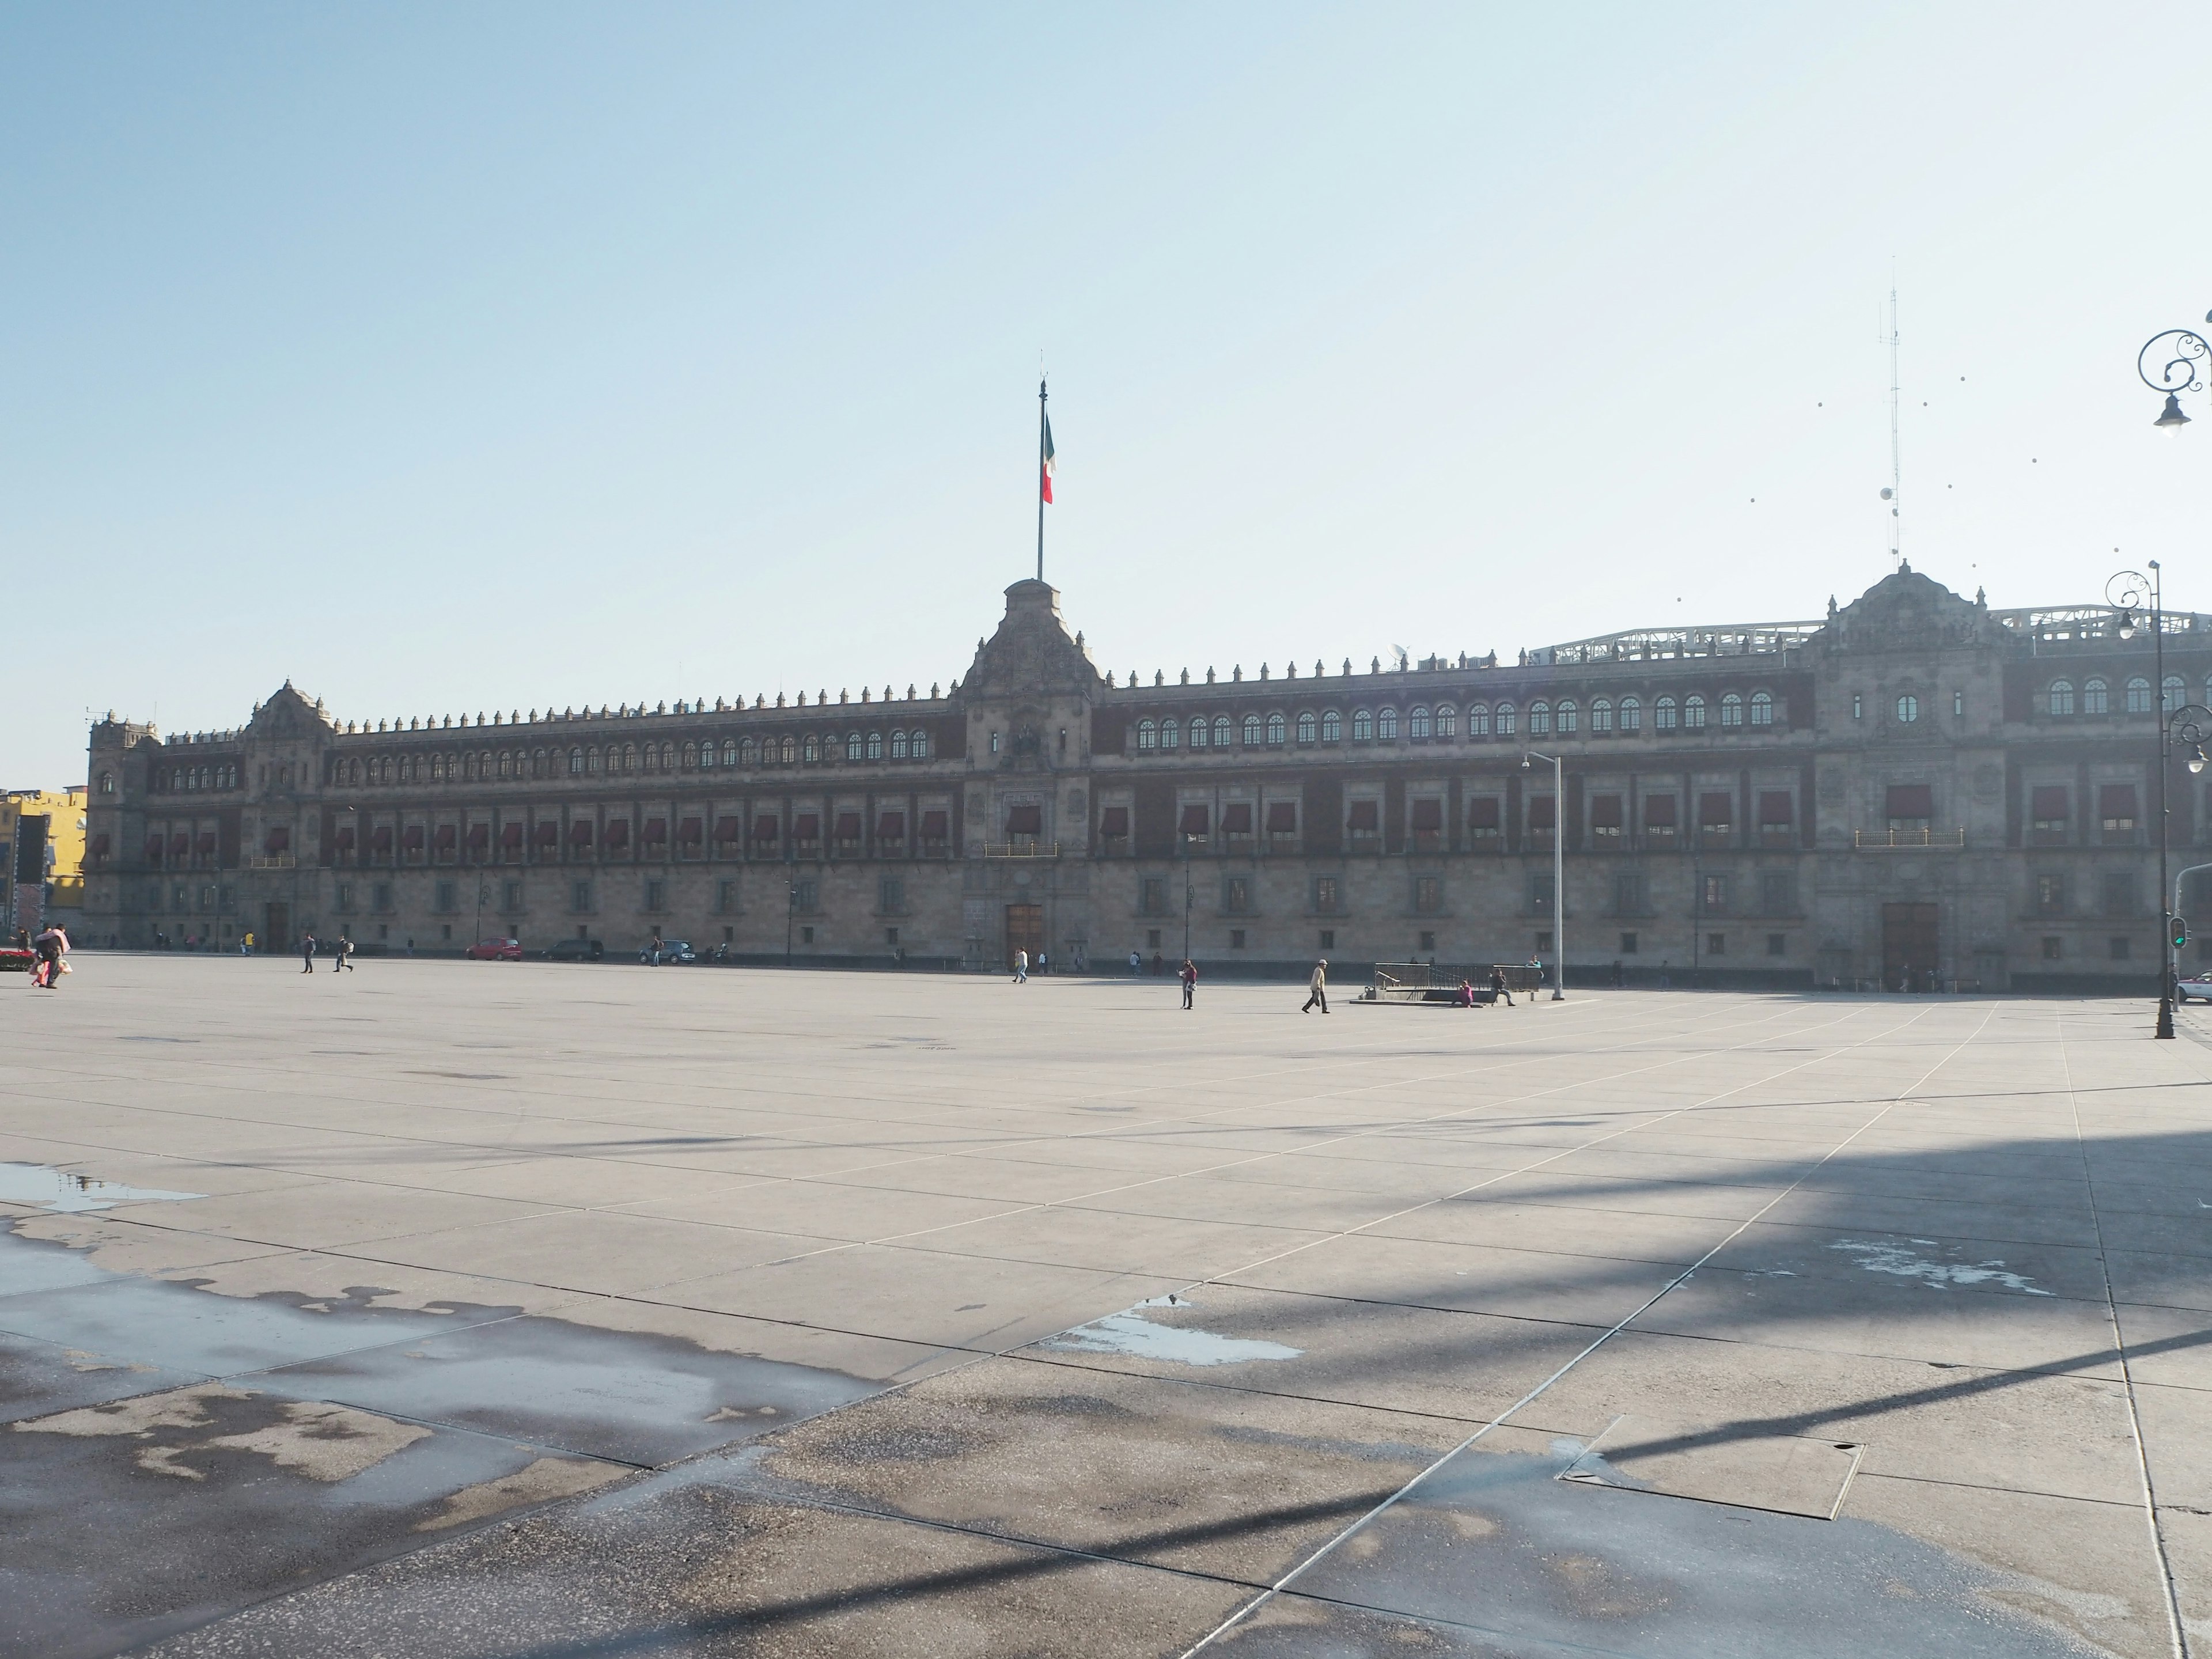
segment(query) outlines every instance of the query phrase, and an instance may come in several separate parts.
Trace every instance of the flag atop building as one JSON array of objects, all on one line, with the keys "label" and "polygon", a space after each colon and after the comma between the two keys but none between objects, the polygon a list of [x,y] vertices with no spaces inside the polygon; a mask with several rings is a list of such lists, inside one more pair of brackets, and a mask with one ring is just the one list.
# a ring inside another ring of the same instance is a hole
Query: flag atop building
[{"label": "flag atop building", "polygon": [[1048,417],[1042,420],[1041,441],[1041,500],[1047,504],[1054,501],[1053,480],[1054,471],[1054,451]]}]

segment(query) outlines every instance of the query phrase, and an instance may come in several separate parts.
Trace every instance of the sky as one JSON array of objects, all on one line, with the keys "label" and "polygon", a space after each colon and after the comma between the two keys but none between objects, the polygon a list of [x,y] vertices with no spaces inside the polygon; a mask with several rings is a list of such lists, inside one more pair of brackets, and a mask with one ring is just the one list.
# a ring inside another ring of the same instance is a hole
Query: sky
[{"label": "sky", "polygon": [[2174,609],[2212,608],[2212,401],[2174,435],[2135,370],[2142,342],[2212,307],[2211,9],[2200,5],[1563,6],[1234,3],[1070,8],[484,3],[464,7],[21,4],[0,11],[0,544],[17,666],[0,726],[0,786],[82,781],[86,722],[107,709],[173,732],[232,726],[288,678],[343,720],[950,683],[1036,562],[1036,380],[1048,372],[1058,471],[1044,568],[1103,667],[1121,675],[1519,648],[1644,626],[1816,617],[1890,570],[1887,292],[1899,291],[1903,550],[1915,568],[1998,606],[2094,602],[2113,569],[2160,559]]}]

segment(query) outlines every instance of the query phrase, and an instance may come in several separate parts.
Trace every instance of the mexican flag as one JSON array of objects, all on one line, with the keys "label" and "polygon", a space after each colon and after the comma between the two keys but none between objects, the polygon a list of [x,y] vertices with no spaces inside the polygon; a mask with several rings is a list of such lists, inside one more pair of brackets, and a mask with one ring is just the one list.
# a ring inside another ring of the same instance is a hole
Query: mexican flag
[{"label": "mexican flag", "polygon": [[1042,420],[1041,441],[1041,500],[1047,504],[1054,501],[1053,480],[1054,471],[1054,450],[1048,416]]}]

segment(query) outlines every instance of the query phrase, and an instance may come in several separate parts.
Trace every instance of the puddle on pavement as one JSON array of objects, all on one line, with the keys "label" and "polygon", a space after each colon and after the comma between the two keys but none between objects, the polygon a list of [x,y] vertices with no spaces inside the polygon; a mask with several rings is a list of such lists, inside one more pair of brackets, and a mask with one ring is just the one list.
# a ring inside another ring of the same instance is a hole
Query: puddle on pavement
[{"label": "puddle on pavement", "polygon": [[126,1184],[100,1180],[43,1165],[0,1162],[0,1201],[32,1204],[61,1213],[104,1210],[120,1204],[195,1200],[205,1195],[190,1192],[137,1188]]},{"label": "puddle on pavement", "polygon": [[1188,1298],[1170,1295],[1141,1301],[1128,1310],[1069,1330],[1040,1345],[1047,1348],[1067,1352],[1104,1353],[1195,1366],[1207,1366],[1296,1358],[1304,1351],[1267,1340],[1230,1337],[1202,1329],[1158,1323],[1145,1316],[1145,1310],[1194,1306]]},{"label": "puddle on pavement", "polygon": [[[1827,1247],[1853,1256],[1866,1271],[1912,1279],[1935,1289],[1993,1284],[2028,1295],[2050,1297],[2056,1293],[2033,1285],[2026,1277],[2008,1270],[2002,1261],[1967,1263],[1934,1261],[1917,1256],[1906,1246],[1887,1243],[1842,1240]],[[1915,1239],[1911,1243],[1934,1246],[1936,1241]]]}]

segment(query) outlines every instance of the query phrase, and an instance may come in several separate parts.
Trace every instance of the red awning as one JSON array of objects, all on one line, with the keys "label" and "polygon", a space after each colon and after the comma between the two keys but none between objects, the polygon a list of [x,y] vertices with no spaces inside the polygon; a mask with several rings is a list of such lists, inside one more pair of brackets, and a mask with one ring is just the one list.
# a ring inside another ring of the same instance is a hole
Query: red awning
[{"label": "red awning", "polygon": [[2104,785],[2100,787],[2100,817],[2105,819],[2133,819],[2136,815],[2136,790],[2133,785]]},{"label": "red awning", "polygon": [[1923,784],[1890,785],[1886,791],[1886,817],[1892,818],[1932,820],[1934,815],[1932,786]]},{"label": "red awning", "polygon": [[1600,829],[1620,829],[1624,823],[1624,799],[1620,794],[1601,794],[1592,796],[1590,802],[1590,821],[1593,827]]},{"label": "red awning", "polygon": [[592,843],[595,831],[593,824],[588,821],[576,821],[570,825],[569,838],[573,846],[587,846]]},{"label": "red awning", "polygon": [[1411,827],[1416,833],[1440,831],[1443,826],[1443,802],[1431,798],[1414,800],[1411,805]]},{"label": "red awning", "polygon": [[173,854],[182,855],[189,853],[191,846],[190,832],[176,831],[170,836],[169,850]]},{"label": "red awning", "polygon": [[800,813],[795,815],[793,820],[793,836],[795,841],[805,842],[818,841],[820,835],[820,820],[817,813]]},{"label": "red awning", "polygon": [[1555,796],[1547,794],[1529,796],[1527,805],[1528,828],[1532,830],[1551,830],[1556,829],[1557,817]]},{"label": "red awning", "polygon": [[1224,805],[1220,828],[1224,835],[1239,836],[1249,836],[1252,830],[1252,808],[1249,803],[1236,803]]},{"label": "red awning", "polygon": [[1349,805],[1348,829],[1356,833],[1376,833],[1379,829],[1379,803],[1370,799],[1352,801]]},{"label": "red awning", "polygon": [[503,848],[514,848],[522,846],[524,839],[524,826],[519,823],[508,823],[501,827],[501,844]]},{"label": "red awning", "polygon": [[1496,797],[1470,799],[1468,805],[1468,820],[1470,828],[1496,831],[1500,827],[1502,820],[1501,804]]},{"label": "red awning", "polygon": [[377,852],[388,852],[392,847],[392,829],[389,826],[380,826],[372,830],[372,850]]},{"label": "red awning", "polygon": [[1734,822],[1734,798],[1726,793],[1709,792],[1699,794],[1698,801],[1699,822],[1701,827],[1714,827],[1727,826]]},{"label": "red awning", "polygon": [[1644,820],[1647,827],[1672,829],[1677,824],[1677,798],[1670,793],[1645,796],[1644,803]]},{"label": "red awning", "polygon": [[1179,821],[1179,833],[1185,836],[1203,838],[1209,835],[1210,809],[1203,805],[1187,805],[1182,808]]},{"label": "red awning", "polygon": [[217,849],[217,836],[213,831],[203,831],[198,838],[198,851],[204,854],[213,854]]},{"label": "red awning", "polygon": [[835,823],[835,833],[837,839],[848,842],[860,840],[863,832],[861,814],[857,811],[840,811],[836,816]]},{"label": "red awning", "polygon": [[434,842],[435,848],[441,851],[452,851],[458,843],[458,827],[451,824],[444,824],[437,827]]},{"label": "red awning", "polygon": [[722,816],[716,822],[716,838],[718,842],[725,843],[737,842],[742,839],[742,825],[740,818],[732,816]]},{"label": "red awning", "polygon": [[609,821],[605,828],[604,843],[609,849],[618,849],[627,847],[629,841],[629,822],[625,818]]},{"label": "red awning", "polygon": [[1010,836],[1036,836],[1042,834],[1042,805],[1031,804],[1012,805],[1007,810],[1006,831]]},{"label": "red awning", "polygon": [[879,816],[878,836],[879,840],[889,842],[902,841],[905,836],[903,811],[884,811]]},{"label": "red awning", "polygon": [[148,836],[145,850],[146,857],[155,862],[159,862],[162,857],[164,848],[163,837],[158,833]]},{"label": "red awning", "polygon": [[1113,806],[1103,809],[1101,820],[1101,835],[1109,838],[1125,838],[1128,833],[1128,808],[1122,806]]},{"label": "red awning", "polygon": [[1763,827],[1772,826],[1788,827],[1794,822],[1793,798],[1788,791],[1761,791],[1758,797],[1759,823]]},{"label": "red awning", "polygon": [[776,814],[763,813],[757,816],[754,831],[754,840],[764,842],[774,842],[779,839],[780,821]]},{"label": "red awning", "polygon": [[110,854],[111,838],[107,832],[97,833],[93,838],[92,851],[94,857],[106,857]]},{"label": "red awning", "polygon": [[410,825],[404,829],[403,839],[404,848],[410,852],[422,850],[425,844],[425,830],[422,825]]},{"label": "red awning", "polygon": [[1267,834],[1296,834],[1297,809],[1296,803],[1278,801],[1268,804],[1266,824]]},{"label": "red awning", "polygon": [[557,823],[550,821],[537,824],[537,841],[538,845],[544,847],[556,847],[559,840],[559,828]]},{"label": "red awning", "polygon": [[340,828],[335,833],[335,845],[339,851],[351,850],[356,843],[356,831],[350,828]]},{"label": "red awning", "polygon": [[949,813],[944,811],[928,811],[921,815],[921,837],[929,841],[942,841],[949,837]]},{"label": "red awning", "polygon": [[472,849],[482,849],[489,847],[490,839],[490,826],[484,823],[477,823],[470,826],[466,844]]},{"label": "red awning", "polygon": [[289,832],[288,827],[277,826],[270,829],[265,833],[265,850],[271,854],[280,854],[289,849]]},{"label": "red awning", "polygon": [[646,820],[642,827],[641,840],[647,843],[664,843],[667,838],[666,820],[656,817]]},{"label": "red awning", "polygon": [[678,830],[678,839],[681,843],[688,845],[696,845],[702,842],[704,836],[704,824],[702,819],[695,817],[681,820]]},{"label": "red awning", "polygon": [[2032,817],[2038,821],[2064,821],[2070,815],[2069,790],[2064,786],[2037,786],[2032,792]]}]

